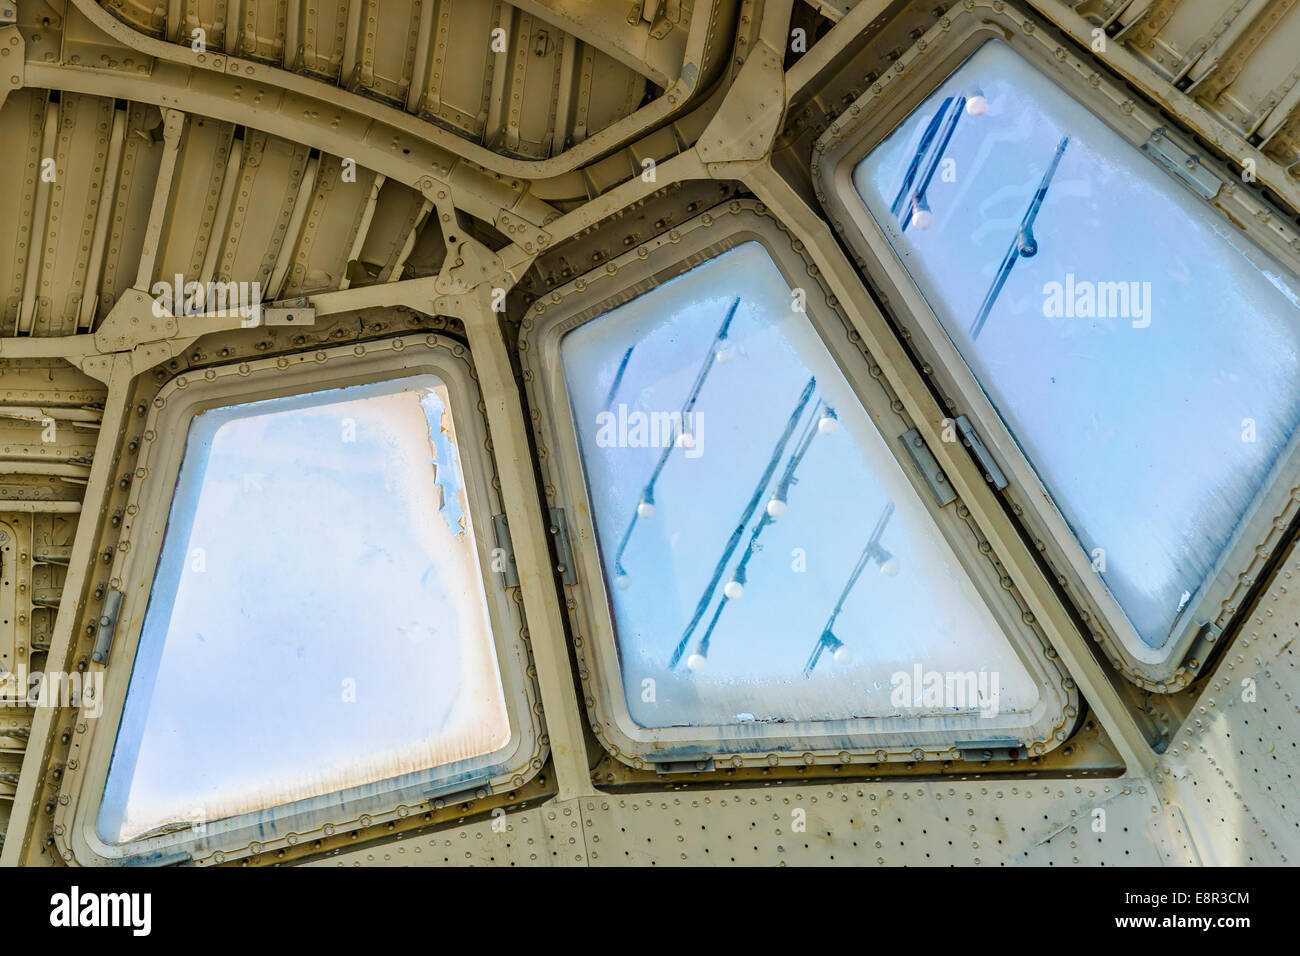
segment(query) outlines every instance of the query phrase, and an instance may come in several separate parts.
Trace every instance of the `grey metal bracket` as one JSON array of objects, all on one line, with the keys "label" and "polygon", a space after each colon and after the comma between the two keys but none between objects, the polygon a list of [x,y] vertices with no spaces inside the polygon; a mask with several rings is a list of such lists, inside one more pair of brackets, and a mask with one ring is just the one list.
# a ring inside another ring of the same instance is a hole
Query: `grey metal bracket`
[{"label": "grey metal bracket", "polygon": [[454,789],[443,792],[433,790],[426,792],[426,797],[436,809],[441,809],[445,806],[468,802],[488,796],[493,792],[490,784],[486,781],[472,788],[458,790]]},{"label": "grey metal bracket", "polygon": [[1142,149],[1159,163],[1205,199],[1212,200],[1217,196],[1224,183],[1220,178],[1200,163],[1199,157],[1186,151],[1169,139],[1163,127],[1154,130]]},{"label": "grey metal bracket", "polygon": [[568,532],[566,517],[562,508],[549,508],[550,523],[548,530],[555,542],[557,560],[556,571],[560,573],[563,581],[567,585],[576,585],[577,579],[571,543]]},{"label": "grey metal bracket", "polygon": [[714,759],[712,756],[696,760],[670,760],[653,763],[656,773],[661,775],[687,773],[709,772],[715,769]]},{"label": "grey metal bracket", "polygon": [[996,489],[1000,490],[1008,487],[1008,481],[990,452],[980,438],[966,415],[960,415],[955,421],[964,445],[970,450],[983,470],[985,477]]},{"label": "grey metal bracket", "polygon": [[1026,754],[1020,742],[1010,738],[995,738],[982,741],[964,741],[954,745],[964,760],[975,761],[1018,759]]},{"label": "grey metal bracket", "polygon": [[99,620],[98,632],[92,654],[92,660],[97,663],[106,664],[114,638],[123,596],[123,592],[116,590],[110,590],[105,598],[103,612]]},{"label": "grey metal bracket", "polygon": [[912,462],[921,473],[934,496],[942,508],[958,498],[941,468],[916,428],[911,428],[899,438]]},{"label": "grey metal bracket", "polygon": [[[498,514],[491,517],[497,549],[503,553],[498,556],[494,554],[492,570],[503,575],[505,587],[516,587],[520,585],[514,550],[508,526],[508,520],[506,514]],[[499,556],[501,567],[497,567],[496,562]]]}]

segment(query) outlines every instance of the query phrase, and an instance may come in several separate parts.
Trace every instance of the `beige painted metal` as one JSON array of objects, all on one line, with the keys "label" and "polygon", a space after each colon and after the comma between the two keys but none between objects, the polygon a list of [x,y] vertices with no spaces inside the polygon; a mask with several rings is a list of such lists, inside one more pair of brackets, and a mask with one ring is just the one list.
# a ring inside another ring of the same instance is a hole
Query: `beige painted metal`
[{"label": "beige painted metal", "polygon": [[[786,71],[794,0],[620,4],[617,18],[576,0],[525,0],[507,8],[560,73],[546,158],[522,160],[424,118],[459,54],[439,47],[441,14],[427,1],[415,17],[400,103],[379,102],[354,90],[376,66],[363,34],[364,4],[349,2],[339,46],[305,39],[313,24],[299,22],[274,39],[276,65],[243,54],[268,45],[255,0],[228,4],[225,51],[191,49],[175,3],[158,10],[160,39],[147,35],[94,0],[70,0],[80,15],[76,37],[43,28],[19,1],[18,27],[0,27],[0,97],[6,110],[43,90],[129,100],[128,110],[110,109],[105,176],[87,244],[85,293],[72,334],[33,334],[49,190],[32,183],[27,251],[8,264],[25,279],[13,329],[0,336],[0,410],[40,405],[5,394],[9,371],[53,359],[106,385],[94,453],[72,495],[42,460],[0,477],[0,514],[78,513],[46,666],[73,669],[84,655],[127,499],[147,397],[187,369],[348,344],[409,328],[462,337],[473,357],[504,510],[509,522],[550,760],[545,773],[509,799],[475,800],[321,841],[268,849],[252,862],[581,865],[766,863],[1165,864],[1296,861],[1300,834],[1294,825],[1298,674],[1290,660],[1300,625],[1295,551],[1286,558],[1209,674],[1168,704],[1128,687],[1080,631],[1063,599],[971,458],[940,437],[944,413],[907,345],[882,315],[813,199],[812,177],[774,154],[825,128],[896,60],[875,38],[923,34],[936,20],[929,5],[873,0],[813,4],[833,27]],[[677,187],[712,178],[747,189],[802,247],[850,324],[850,339],[870,353],[1014,583],[1123,765],[1122,776],[1074,778],[1069,771],[964,773],[918,764],[915,779],[761,780],[720,776],[637,794],[592,782],[601,747],[591,736],[570,650],[565,592],[553,572],[546,490],[536,477],[527,405],[512,352],[527,299],[520,281],[543,270],[580,276],[702,210],[676,201]],[[1247,17],[1170,70],[1119,39],[1092,50],[1094,22],[1123,15],[1104,4],[1027,0],[1102,70],[1112,71],[1233,163],[1251,162],[1278,202],[1300,208],[1300,189],[1286,154],[1300,102],[1274,51],[1251,60],[1260,18]],[[201,185],[183,146],[196,123],[236,124],[297,148],[319,150],[301,180],[284,182],[292,213],[259,254],[272,286],[302,290],[287,307],[315,310],[309,326],[241,329],[238,316],[155,316],[148,293],[168,234],[207,232],[198,257],[202,278],[219,275],[231,221],[268,214],[247,204],[242,177],[255,153],[247,143],[232,150]],[[49,706],[0,718],[4,760],[24,749],[0,864],[53,864],[51,817],[63,797],[74,714]],[[567,148],[564,133],[592,94],[594,51],[664,87],[660,93]],[[421,224],[391,238],[392,257],[379,281],[349,280],[333,260],[354,260],[387,221],[378,212],[386,189],[400,189]],[[523,116],[511,118],[505,69],[497,69],[483,124],[523,140]],[[1156,753],[1145,711],[1188,716],[1166,752]],[[1227,108],[1201,94],[1213,88],[1212,62],[1244,78]],[[362,172],[354,193],[329,196],[316,186],[352,159]],[[130,270],[135,287],[96,304],[117,269]],[[58,130],[59,105],[46,98],[41,156]],[[298,266],[335,278],[321,287],[293,283]],[[174,202],[181,188],[211,197],[211,210]],[[1203,83],[1184,93],[1171,83],[1180,72]],[[317,240],[336,228],[322,222],[348,223],[335,244]],[[333,60],[337,77],[302,67]],[[505,809],[506,828],[493,827],[493,808]]]}]

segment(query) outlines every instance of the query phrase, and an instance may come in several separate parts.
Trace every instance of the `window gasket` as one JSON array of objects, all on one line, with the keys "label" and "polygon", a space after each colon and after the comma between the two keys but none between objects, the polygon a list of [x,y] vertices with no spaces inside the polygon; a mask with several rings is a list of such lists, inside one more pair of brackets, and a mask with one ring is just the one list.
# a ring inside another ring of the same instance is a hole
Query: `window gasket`
[{"label": "window gasket", "polygon": [[[417,334],[236,362],[179,373],[160,385],[148,409],[108,587],[122,592],[118,627],[106,663],[89,665],[104,672],[102,702],[84,701],[77,714],[53,829],[60,853],[67,862],[88,865],[178,862],[219,863],[424,812],[465,794],[478,795],[522,787],[542,770],[547,749],[529,651],[523,637],[522,610],[493,566],[492,517],[504,511],[495,484],[495,466],[471,356],[464,344],[438,334]],[[459,438],[458,447],[510,727],[510,740],[489,766],[448,776],[434,769],[323,795],[206,823],[200,837],[185,829],[116,845],[103,842],[96,830],[96,823],[166,527],[193,416],[206,410],[274,398],[406,378],[426,373],[436,375],[447,388]]]},{"label": "window gasket", "polygon": [[[882,433],[889,443],[914,425],[824,283],[803,246],[755,200],[733,200],[655,237],[539,298],[522,318],[518,348],[539,450],[539,461],[550,505],[564,509],[573,543],[576,583],[565,586],[575,653],[592,730],[606,751],[634,769],[712,760],[715,767],[755,767],[842,764],[865,758],[878,762],[962,759],[962,750],[1001,735],[1003,748],[1009,729],[997,721],[975,718],[976,730],[917,729],[918,718],[899,717],[789,722],[759,736],[722,725],[646,729],[630,719],[614,640],[614,625],[560,352],[562,335],[747,240],[759,241],[790,286],[813,285],[817,294],[807,296],[806,315],[850,386],[875,422],[893,421]],[[1015,729],[1026,753],[1040,756],[1070,737],[1081,710],[1077,690],[1043,630],[959,498],[941,507],[911,460],[896,454],[897,461],[1041,693],[1031,718]],[[852,748],[842,746],[846,735],[856,737]],[[867,726],[889,722],[888,731]]]},{"label": "window gasket", "polygon": [[[1040,479],[942,326],[940,320],[853,185],[853,169],[988,40],[1000,40],[1140,152],[1156,132],[1193,157],[1202,152],[1188,137],[1170,128],[1160,114],[1078,55],[1039,21],[996,0],[967,0],[944,16],[828,128],[813,147],[811,173],[818,200],[867,279],[883,294],[887,311],[908,336],[921,361],[929,366],[954,419],[963,413],[973,418],[982,438],[1009,473],[1010,485],[1003,491],[1034,538],[1091,636],[1126,679],[1147,690],[1171,694],[1195,680],[1220,635],[1227,629],[1300,510],[1300,436],[1293,436],[1259,494],[1241,518],[1210,574],[1177,617],[1169,640],[1160,649],[1146,645],[1100,576],[1056,504],[1043,491]],[[1300,275],[1300,239],[1273,207],[1212,164],[1200,164],[1222,182],[1213,202],[1189,189],[1228,225],[1237,225],[1262,250]]]}]

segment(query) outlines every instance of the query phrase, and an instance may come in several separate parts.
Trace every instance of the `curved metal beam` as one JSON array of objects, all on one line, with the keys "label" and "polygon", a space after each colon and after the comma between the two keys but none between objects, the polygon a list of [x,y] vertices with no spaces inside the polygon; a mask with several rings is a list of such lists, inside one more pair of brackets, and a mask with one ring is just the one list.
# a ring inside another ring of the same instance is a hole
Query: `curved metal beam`
[{"label": "curved metal beam", "polygon": [[544,180],[575,171],[644,132],[678,115],[703,89],[720,54],[725,30],[717,30],[717,18],[733,5],[726,0],[703,0],[692,17],[681,75],[661,97],[555,157],[535,161],[513,160],[396,108],[302,75],[257,62],[210,51],[199,53],[186,46],[146,36],[120,20],[95,0],[71,0],[72,5],[98,28],[118,43],[169,64],[188,68],[198,73],[225,75],[243,82],[250,81],[313,101],[315,108],[369,117],[405,137],[452,154],[496,175],[528,180]]}]

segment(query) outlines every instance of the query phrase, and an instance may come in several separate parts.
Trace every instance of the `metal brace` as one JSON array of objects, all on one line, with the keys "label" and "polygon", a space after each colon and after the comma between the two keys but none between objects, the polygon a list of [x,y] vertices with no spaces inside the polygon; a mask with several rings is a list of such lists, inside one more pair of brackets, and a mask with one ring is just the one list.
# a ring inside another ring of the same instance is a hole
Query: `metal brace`
[{"label": "metal brace", "polygon": [[1222,636],[1223,629],[1211,621],[1205,621],[1198,629],[1195,636],[1188,649],[1183,661],[1184,666],[1195,672],[1204,666],[1206,660]]},{"label": "metal brace", "polygon": [[123,595],[122,591],[110,590],[105,599],[103,612],[99,620],[98,632],[92,654],[92,659],[95,663],[106,664],[114,638]]},{"label": "metal brace", "polygon": [[954,419],[961,435],[963,443],[972,453],[984,472],[986,480],[990,482],[996,489],[1000,490],[1008,487],[1008,481],[993,457],[978,435],[968,418],[963,414]]},{"label": "metal brace", "polygon": [[494,515],[491,519],[498,550],[502,552],[501,559],[501,567],[497,568],[495,553],[492,569],[503,575],[505,587],[518,587],[520,583],[513,545],[508,526],[508,520],[505,514]]},{"label": "metal brace", "polygon": [[566,517],[563,510],[558,508],[549,508],[550,524],[548,529],[555,541],[556,554],[557,558],[556,571],[561,574],[563,582],[567,585],[576,585],[577,579],[570,539],[568,533]]},{"label": "metal brace", "polygon": [[912,462],[921,473],[941,508],[958,498],[941,468],[916,428],[911,428],[899,438]]},{"label": "metal brace", "polygon": [[1217,196],[1224,183],[1220,178],[1200,163],[1199,157],[1186,151],[1169,139],[1163,127],[1153,131],[1149,139],[1141,148],[1206,200],[1212,200]]},{"label": "metal brace", "polygon": [[294,299],[281,301],[271,305],[262,307],[261,312],[262,324],[266,326],[311,326],[315,324],[316,315],[315,308],[305,296]]}]

